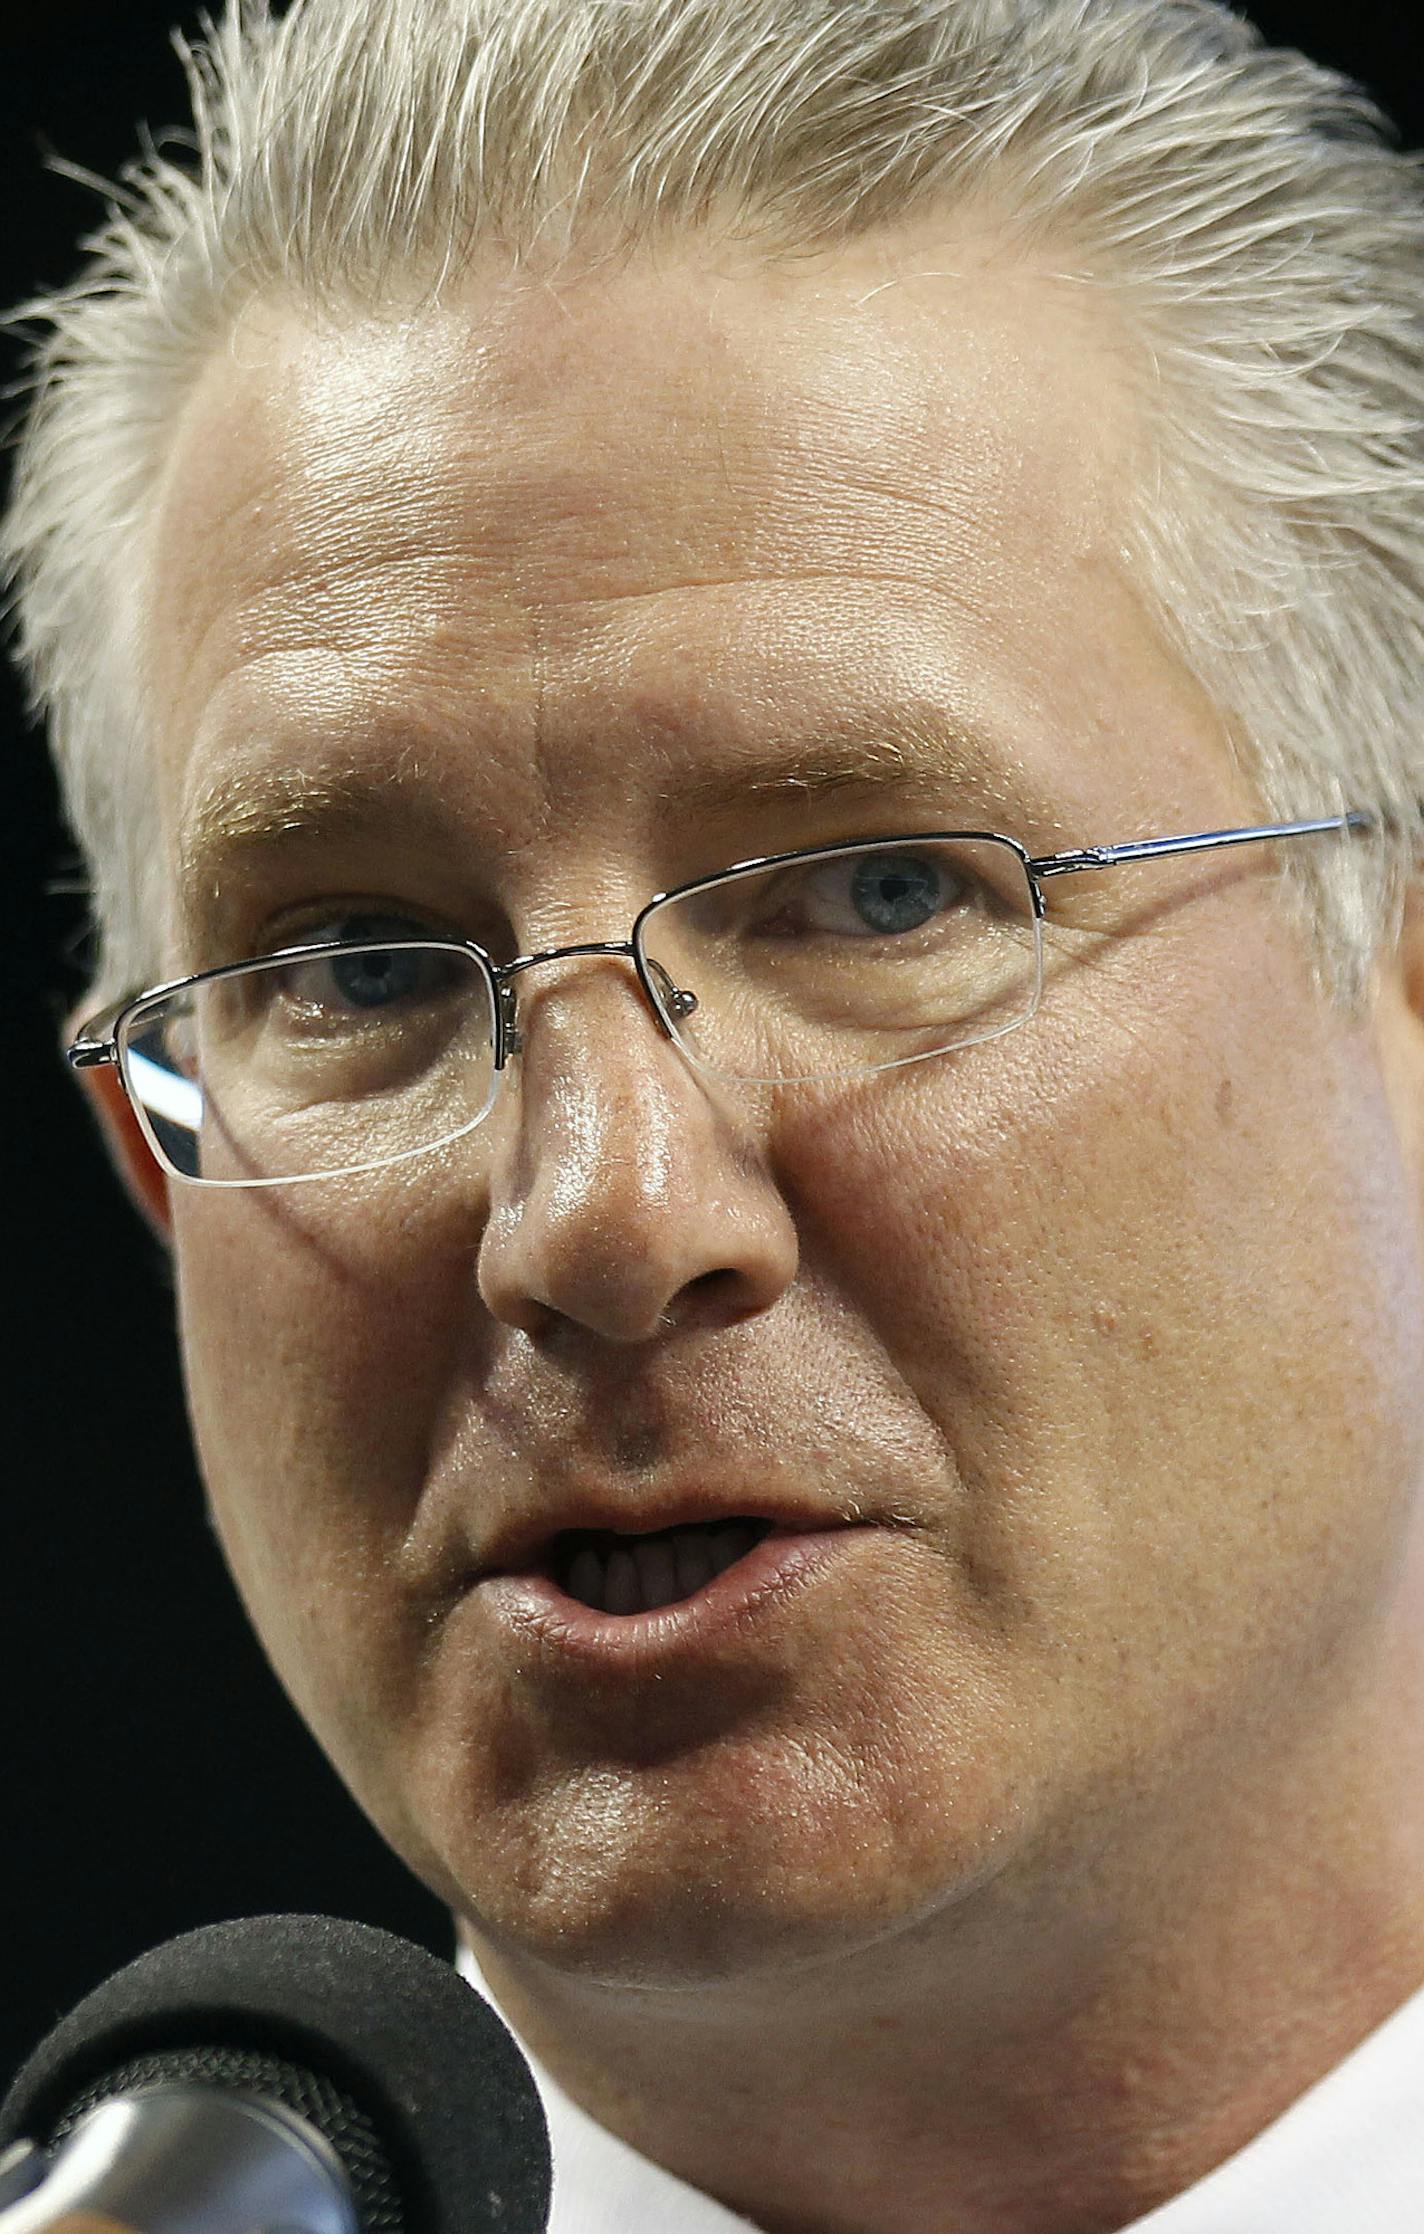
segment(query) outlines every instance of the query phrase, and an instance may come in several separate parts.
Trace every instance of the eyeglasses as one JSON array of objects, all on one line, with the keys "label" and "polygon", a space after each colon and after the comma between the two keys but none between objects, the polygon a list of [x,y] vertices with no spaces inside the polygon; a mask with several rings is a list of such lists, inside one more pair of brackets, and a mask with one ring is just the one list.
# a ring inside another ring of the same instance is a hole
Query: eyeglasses
[{"label": "eyeglasses", "polygon": [[561,946],[498,964],[475,942],[390,934],[390,921],[367,920],[361,935],[310,941],[129,995],[89,1022],[66,1052],[74,1068],[114,1063],[156,1160],[175,1178],[203,1185],[256,1188],[379,1170],[455,1142],[488,1116],[507,1062],[522,1048],[514,982],[524,971],[575,955],[630,959],[655,1020],[694,1067],[715,1077],[769,1084],[811,1083],[894,1069],[1007,1034],[1032,1018],[1043,994],[1044,883],[1053,877],[1230,845],[1379,827],[1375,815],[1357,810],[1330,818],[1096,846],[1037,858],[1000,833],[940,831],[864,839],[748,860],[651,898],[635,919],[629,940]]}]

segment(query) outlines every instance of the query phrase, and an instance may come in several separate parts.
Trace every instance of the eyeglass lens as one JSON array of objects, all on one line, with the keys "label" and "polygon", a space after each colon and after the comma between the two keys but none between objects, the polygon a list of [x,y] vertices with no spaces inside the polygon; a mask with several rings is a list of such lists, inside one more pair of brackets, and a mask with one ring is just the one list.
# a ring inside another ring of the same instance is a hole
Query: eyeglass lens
[{"label": "eyeglass lens", "polygon": [[434,1148],[468,1130],[486,1114],[496,1090],[494,999],[488,974],[475,957],[455,947],[361,944],[295,961],[256,963],[206,979],[144,1004],[132,1019],[120,1049],[127,1080],[158,1152],[181,1176],[230,1185],[249,1185],[377,1168]]},{"label": "eyeglass lens", "polygon": [[663,902],[645,921],[641,940],[647,957],[675,986],[693,991],[697,1005],[684,1020],[669,1019],[694,1061],[721,1075],[761,1082],[812,1081],[898,1066],[1002,1033],[1028,1018],[1038,999],[1040,968],[1038,927],[1026,870],[1015,849],[993,838],[933,838],[905,844],[859,844],[725,877]]}]

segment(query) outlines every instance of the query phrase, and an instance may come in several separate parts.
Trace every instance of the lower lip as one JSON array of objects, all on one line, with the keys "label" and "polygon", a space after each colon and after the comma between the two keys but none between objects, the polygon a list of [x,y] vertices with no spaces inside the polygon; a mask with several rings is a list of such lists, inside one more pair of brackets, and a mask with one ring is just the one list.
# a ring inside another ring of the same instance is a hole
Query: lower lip
[{"label": "lower lip", "polygon": [[772,1618],[847,1558],[858,1540],[874,1532],[867,1526],[848,1526],[811,1533],[773,1533],[690,1597],[642,1614],[612,1615],[570,1597],[551,1578],[532,1572],[494,1574],[477,1585],[477,1595],[500,1623],[549,1652],[588,1667],[637,1673],[727,1640]]}]

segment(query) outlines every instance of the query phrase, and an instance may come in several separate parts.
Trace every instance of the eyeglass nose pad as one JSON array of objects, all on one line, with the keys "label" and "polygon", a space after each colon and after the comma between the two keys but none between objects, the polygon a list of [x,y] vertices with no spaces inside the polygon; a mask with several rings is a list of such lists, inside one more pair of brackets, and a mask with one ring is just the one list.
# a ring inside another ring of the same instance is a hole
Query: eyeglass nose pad
[{"label": "eyeglass nose pad", "polygon": [[500,1022],[503,1060],[520,1053],[523,1047],[523,1036],[517,1020],[517,1002],[514,986],[506,981],[501,981],[497,988],[500,1012]]},{"label": "eyeglass nose pad", "polygon": [[675,1022],[680,1021],[695,1012],[699,1005],[697,996],[689,990],[677,988],[668,973],[659,962],[649,956],[646,966],[650,977],[655,983],[659,1000],[668,1018]]}]

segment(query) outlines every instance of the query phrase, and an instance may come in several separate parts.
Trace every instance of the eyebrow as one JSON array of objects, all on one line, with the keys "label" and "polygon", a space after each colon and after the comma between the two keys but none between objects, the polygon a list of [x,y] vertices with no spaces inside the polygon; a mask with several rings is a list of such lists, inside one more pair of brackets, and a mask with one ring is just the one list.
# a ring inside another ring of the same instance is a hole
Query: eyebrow
[{"label": "eyebrow", "polygon": [[[376,765],[369,755],[358,760],[234,768],[205,785],[183,817],[179,835],[180,903],[189,922],[202,923],[218,900],[222,881],[243,866],[316,841],[381,835],[450,853],[462,845],[457,821],[432,784],[428,764],[403,751]],[[902,790],[969,790],[976,799],[1003,799],[1005,771],[984,746],[944,720],[901,712],[843,737],[822,737],[804,750],[749,748],[716,768],[688,775],[672,774],[650,790],[654,806],[689,817],[713,820],[747,805],[783,806],[836,794],[880,794]]]},{"label": "eyebrow", "polygon": [[665,808],[712,815],[750,803],[780,804],[837,793],[874,792],[931,784],[962,785],[973,775],[981,787],[988,765],[982,749],[971,757],[950,731],[933,736],[902,719],[871,731],[821,740],[806,752],[751,751],[703,773],[673,778],[653,792],[657,804]]},{"label": "eyebrow", "polygon": [[389,771],[358,766],[314,769],[295,764],[270,768],[238,769],[207,785],[184,819],[179,850],[188,862],[321,832],[333,834],[363,828],[385,810],[405,815],[413,803],[407,786]]},{"label": "eyebrow", "polygon": [[235,896],[231,889],[244,875],[322,841],[358,840],[377,834],[447,859],[453,850],[452,819],[411,757],[401,752],[376,765],[369,756],[358,761],[236,766],[206,783],[182,815],[178,832],[176,894],[180,921],[188,938],[205,950],[210,941],[222,939]]}]

